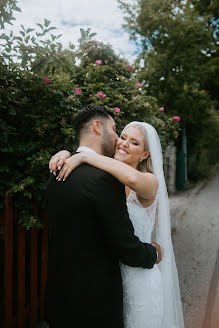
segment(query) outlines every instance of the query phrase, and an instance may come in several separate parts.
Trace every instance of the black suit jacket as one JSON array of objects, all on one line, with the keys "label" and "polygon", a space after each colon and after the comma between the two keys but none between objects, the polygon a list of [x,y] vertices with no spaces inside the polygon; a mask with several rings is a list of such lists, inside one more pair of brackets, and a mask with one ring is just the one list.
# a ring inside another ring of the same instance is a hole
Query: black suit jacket
[{"label": "black suit jacket", "polygon": [[51,328],[73,327],[78,328],[92,327],[99,328],[123,328],[123,305],[122,284],[119,263],[120,261],[130,266],[137,267],[152,268],[156,260],[156,250],[152,245],[140,242],[134,234],[134,230],[127,211],[124,186],[109,174],[87,164],[83,164],[74,170],[65,182],[57,182],[55,178],[51,173],[46,193],[46,201],[49,220],[49,250],[47,292],[47,318]]}]

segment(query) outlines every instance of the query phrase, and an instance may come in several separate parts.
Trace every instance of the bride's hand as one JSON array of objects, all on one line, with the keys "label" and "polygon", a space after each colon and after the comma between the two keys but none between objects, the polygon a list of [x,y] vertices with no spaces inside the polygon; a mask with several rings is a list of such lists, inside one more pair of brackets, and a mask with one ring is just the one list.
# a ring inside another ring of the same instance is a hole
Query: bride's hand
[{"label": "bride's hand", "polygon": [[50,172],[54,174],[55,176],[57,170],[60,170],[66,159],[70,157],[70,152],[66,150],[61,150],[63,151],[60,151],[53,156],[51,158],[49,164],[49,168]]},{"label": "bride's hand", "polygon": [[59,174],[56,179],[61,182],[62,178],[64,182],[66,179],[73,170],[78,166],[84,162],[85,162],[85,154],[84,152],[80,152],[82,153],[75,154],[69,158],[65,160],[65,162]]},{"label": "bride's hand", "polygon": [[157,253],[157,257],[156,264],[159,264],[161,262],[163,255],[163,250],[161,246],[155,242],[150,243],[156,248]]}]

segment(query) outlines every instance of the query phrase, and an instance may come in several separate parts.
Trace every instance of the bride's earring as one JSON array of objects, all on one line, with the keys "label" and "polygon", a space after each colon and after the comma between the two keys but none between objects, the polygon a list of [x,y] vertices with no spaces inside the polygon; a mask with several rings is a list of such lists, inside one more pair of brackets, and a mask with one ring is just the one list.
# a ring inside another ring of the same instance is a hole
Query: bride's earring
[{"label": "bride's earring", "polygon": [[140,162],[144,161],[142,160],[144,159],[140,159]]}]

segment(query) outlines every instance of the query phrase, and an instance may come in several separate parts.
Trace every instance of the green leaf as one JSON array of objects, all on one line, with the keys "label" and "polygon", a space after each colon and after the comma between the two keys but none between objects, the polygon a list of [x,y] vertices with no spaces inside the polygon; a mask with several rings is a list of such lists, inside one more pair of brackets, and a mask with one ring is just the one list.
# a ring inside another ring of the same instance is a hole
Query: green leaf
[{"label": "green leaf", "polygon": [[93,37],[97,35],[97,33],[91,33],[89,36],[92,38]]},{"label": "green leaf", "polygon": [[29,43],[28,42],[30,38],[30,35],[28,35],[25,39],[25,43]]},{"label": "green leaf", "polygon": [[80,28],[81,35],[82,39],[85,39],[86,38],[86,34],[84,29]]},{"label": "green leaf", "polygon": [[51,21],[50,21],[46,19],[44,19],[44,26],[47,27],[50,25]]},{"label": "green leaf", "polygon": [[48,31],[53,30],[58,28],[55,27],[52,27],[48,28]]},{"label": "green leaf", "polygon": [[75,45],[70,42],[69,44],[69,48],[73,50],[75,47]]},{"label": "green leaf", "polygon": [[2,34],[1,34],[0,38],[2,39],[9,40],[9,37],[4,33]]},{"label": "green leaf", "polygon": [[34,31],[34,29],[30,28],[29,27],[26,31],[26,33],[30,33],[30,32]]},{"label": "green leaf", "polygon": [[38,23],[37,24],[43,31],[43,25]]},{"label": "green leaf", "polygon": [[9,114],[12,115],[16,115],[16,113],[15,109],[11,108],[9,110]]},{"label": "green leaf", "polygon": [[21,37],[17,36],[18,37],[14,37],[13,40],[18,40],[22,42],[23,40]]},{"label": "green leaf", "polygon": [[21,9],[18,7],[13,7],[13,10],[20,12],[21,12]]}]

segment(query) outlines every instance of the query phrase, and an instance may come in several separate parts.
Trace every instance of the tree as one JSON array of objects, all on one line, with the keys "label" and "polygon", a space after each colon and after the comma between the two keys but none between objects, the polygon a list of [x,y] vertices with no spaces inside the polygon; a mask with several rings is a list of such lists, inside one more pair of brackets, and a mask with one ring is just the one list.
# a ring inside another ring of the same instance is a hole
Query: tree
[{"label": "tree", "polygon": [[[146,81],[148,94],[157,98],[160,104],[164,106],[169,113],[177,113],[181,118],[182,124],[187,128],[189,156],[189,174],[191,178],[197,178],[197,170],[199,175],[205,175],[207,167],[203,170],[203,166],[199,165],[202,157],[202,150],[206,145],[210,146],[206,140],[200,143],[202,137],[209,128],[206,124],[212,114],[211,109],[213,105],[207,88],[205,86],[209,80],[208,76],[215,74],[217,61],[213,59],[216,52],[215,31],[214,26],[211,22],[211,16],[208,10],[201,15],[193,1],[167,0],[136,0],[132,6],[127,1],[119,1],[120,5],[125,14],[125,21],[124,28],[130,33],[130,37],[139,43],[139,38],[141,43],[141,50],[137,60],[138,66],[138,77],[140,81]],[[195,156],[195,166],[190,164],[194,162]],[[194,166],[196,170],[194,173]]]},{"label": "tree", "polygon": [[206,14],[209,16],[209,21],[208,19],[209,24],[213,30],[213,35],[214,37],[212,41],[214,42],[216,50],[212,55],[212,56],[208,58],[207,64],[207,70],[208,74],[205,75],[202,84],[203,88],[207,90],[214,101],[216,101],[216,106],[219,100],[218,89],[219,91],[219,51],[217,46],[219,34],[219,2],[216,0],[193,0],[193,4],[201,15]]}]

